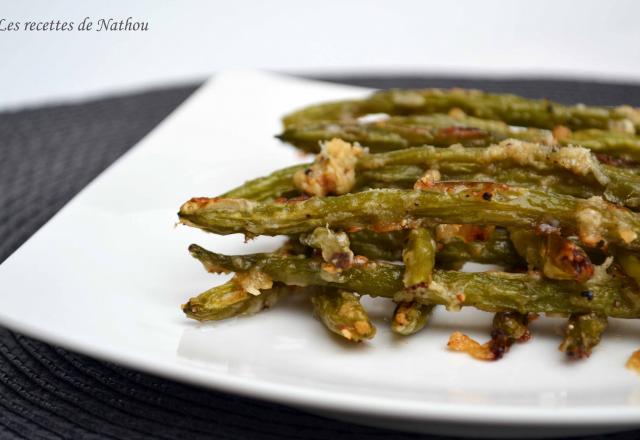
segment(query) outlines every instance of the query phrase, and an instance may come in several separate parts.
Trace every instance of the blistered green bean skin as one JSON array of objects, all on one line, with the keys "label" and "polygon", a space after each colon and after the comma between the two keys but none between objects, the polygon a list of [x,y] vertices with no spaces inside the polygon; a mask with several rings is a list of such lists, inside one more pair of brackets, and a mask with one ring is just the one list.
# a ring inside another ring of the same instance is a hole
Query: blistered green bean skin
[{"label": "blistered green bean skin", "polygon": [[391,324],[392,331],[396,334],[404,336],[408,336],[416,333],[425,327],[432,313],[435,305],[423,304],[416,301],[402,301],[397,304],[394,312]]},{"label": "blistered green bean skin", "polygon": [[341,290],[320,288],[310,297],[314,308],[314,312],[328,330],[343,337],[348,340],[355,342],[360,342],[367,339],[372,339],[375,335],[376,331],[375,327],[371,322],[367,313],[360,303],[359,297],[353,293]]},{"label": "blistered green bean skin", "polygon": [[584,129],[593,128],[607,130],[613,121],[628,119],[637,129],[639,125],[636,109],[620,107],[614,108],[579,105],[565,105],[544,99],[531,99],[509,94],[494,94],[473,90],[453,89],[447,90],[439,89],[393,90],[375,92],[366,99],[328,103],[310,106],[283,117],[284,128],[321,121],[352,121],[361,116],[372,113],[384,113],[394,116],[446,113],[452,109],[460,109],[470,116],[486,119],[499,120],[512,125],[551,129],[559,125],[567,126],[572,129]]},{"label": "blistered green bean skin", "polygon": [[273,286],[273,288],[262,291],[260,295],[255,296],[243,290],[234,281],[230,281],[219,286],[210,289],[191,299],[181,307],[183,311],[188,317],[201,321],[222,320],[238,316],[255,314],[261,310],[271,307],[283,297],[293,290],[291,287],[282,285]]},{"label": "blistered green bean skin", "polygon": [[499,312],[494,315],[492,323],[491,340],[489,344],[489,348],[494,355],[496,359],[500,359],[510,348],[516,342],[524,342],[530,338],[530,333],[528,327],[530,320],[529,314],[524,314],[517,312]]},{"label": "blistered green bean skin", "polygon": [[586,246],[596,246],[611,243],[627,249],[639,249],[640,216],[627,209],[609,204],[600,199],[583,200],[538,189],[506,186],[502,184],[457,182],[442,182],[420,190],[379,189],[333,197],[316,197],[290,203],[255,202],[243,199],[195,198],[182,205],[179,214],[181,223],[221,235],[240,233],[250,236],[259,235],[288,235],[305,233],[322,226],[334,229],[350,230],[362,228],[380,231],[426,226],[444,223],[455,224],[482,224],[531,228],[550,221],[557,222],[567,235],[577,233]]},{"label": "blistered green bean skin", "polygon": [[436,244],[431,230],[427,228],[416,228],[408,232],[406,243],[403,252],[403,260],[405,267],[405,271],[403,279],[405,287],[409,287],[424,283],[429,283],[431,279],[431,274],[435,265],[436,249]]},{"label": "blistered green bean skin", "polygon": [[600,341],[602,335],[607,327],[607,316],[601,313],[591,312],[592,313],[573,314],[570,316],[565,333],[565,337],[559,349],[564,352],[571,358],[578,359],[589,357],[593,349]]},{"label": "blistered green bean skin", "polygon": [[453,310],[463,306],[471,306],[488,312],[551,313],[565,314],[598,312],[610,317],[625,318],[640,318],[640,303],[637,299],[637,285],[627,277],[612,269],[610,274],[596,277],[588,283],[545,279],[536,274],[495,272],[472,273],[434,269],[432,283],[427,287],[405,290],[402,280],[404,269],[402,265],[378,261],[369,261],[357,264],[337,274],[323,270],[324,261],[300,256],[288,256],[276,254],[258,254],[239,256],[226,256],[208,251],[196,245],[190,245],[190,252],[211,272],[247,271],[253,269],[264,272],[275,281],[297,286],[330,286],[365,295],[387,297],[405,301],[413,300],[430,305],[443,305]]}]

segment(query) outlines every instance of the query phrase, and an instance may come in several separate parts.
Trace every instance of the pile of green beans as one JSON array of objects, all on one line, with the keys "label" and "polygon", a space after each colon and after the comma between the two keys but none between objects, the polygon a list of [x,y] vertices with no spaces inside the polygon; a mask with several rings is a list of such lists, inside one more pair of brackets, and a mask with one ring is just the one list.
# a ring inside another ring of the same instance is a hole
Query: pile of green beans
[{"label": "pile of green beans", "polygon": [[[442,307],[451,312],[467,306],[494,314],[488,342],[481,344],[456,331],[447,346],[487,361],[501,358],[515,343],[530,339],[529,323],[542,314],[567,316],[566,332],[559,348],[571,359],[587,358],[599,342],[610,318],[640,319],[640,212],[640,135],[640,110],[629,106],[603,107],[564,104],[509,95],[459,89],[390,90],[377,92],[361,100],[340,101],[309,106],[285,116],[279,139],[317,157],[308,163],[285,168],[250,181],[219,196],[193,198],[179,207],[179,222],[214,234],[244,234],[247,240],[259,235],[287,235],[287,243],[272,253],[224,256],[194,244],[188,250],[211,273],[234,273],[233,279],[190,299],[182,308],[188,317],[205,322],[252,314],[270,307],[289,294],[307,296],[319,321],[336,336],[357,343],[374,337],[377,330],[359,299],[363,296],[384,297],[397,304],[390,320],[393,333],[409,337],[426,327],[435,308]],[[491,271],[469,272],[463,269],[467,263],[490,264]]]}]

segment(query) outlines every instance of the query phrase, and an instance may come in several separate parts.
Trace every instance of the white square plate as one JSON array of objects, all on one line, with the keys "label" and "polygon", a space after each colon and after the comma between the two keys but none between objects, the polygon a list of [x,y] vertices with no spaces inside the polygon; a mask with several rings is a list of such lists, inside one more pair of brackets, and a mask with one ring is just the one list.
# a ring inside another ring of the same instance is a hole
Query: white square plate
[{"label": "white square plate", "polygon": [[544,318],[533,323],[533,340],[516,347],[500,362],[484,363],[446,350],[448,335],[458,328],[481,340],[487,338],[491,315],[468,310],[458,313],[437,312],[426,330],[410,338],[398,339],[388,330],[389,303],[384,301],[366,301],[379,330],[374,341],[354,346],[339,341],[314,320],[304,298],[295,298],[257,316],[201,325],[184,317],[179,307],[187,298],[225,280],[208,274],[187,254],[187,246],[193,242],[223,253],[245,253],[273,248],[277,239],[261,239],[245,245],[241,236],[218,237],[185,227],[174,228],[178,206],[192,196],[215,196],[247,180],[303,160],[292,148],[282,145],[272,136],[280,130],[280,116],[294,109],[318,101],[360,96],[367,90],[250,72],[230,72],[217,75],[149,135],[86,188],[0,267],[0,323],[18,331],[94,356],[172,378],[250,396],[269,399],[366,423],[435,432],[498,435],[579,433],[640,427],[640,378],[624,368],[625,360],[640,345],[638,322],[613,321],[603,341],[588,361],[569,363],[557,349],[563,320]]}]

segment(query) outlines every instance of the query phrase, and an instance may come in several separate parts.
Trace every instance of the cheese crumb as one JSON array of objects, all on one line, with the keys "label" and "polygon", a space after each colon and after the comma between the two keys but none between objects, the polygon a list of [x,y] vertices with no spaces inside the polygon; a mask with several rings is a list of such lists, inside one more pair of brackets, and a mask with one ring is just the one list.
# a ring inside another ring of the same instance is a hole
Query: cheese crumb
[{"label": "cheese crumb", "polygon": [[293,178],[294,186],[308,195],[323,196],[330,194],[340,195],[350,192],[356,182],[355,169],[358,160],[366,151],[357,144],[353,145],[337,138],[321,144],[321,151],[316,158],[315,162],[308,168],[297,171]]},{"label": "cheese crumb", "polygon": [[602,170],[599,163],[591,151],[583,147],[574,146],[556,147],[512,139],[508,139],[486,149],[482,159],[488,163],[506,160],[512,160],[520,165],[543,169],[548,167],[549,163],[553,163],[579,176],[593,175],[600,184],[605,185],[609,182],[609,178]]},{"label": "cheese crumb", "polygon": [[631,356],[629,358],[626,364],[626,368],[627,368],[640,374],[640,350],[636,350],[638,351],[633,352]]},{"label": "cheese crumb", "polygon": [[441,300],[444,304],[447,311],[460,311],[462,304],[465,299],[464,294],[449,289],[444,285],[432,280],[428,286],[415,288],[414,293],[416,299],[423,298],[427,300],[432,299],[429,297],[434,297]]},{"label": "cheese crumb", "polygon": [[464,352],[476,359],[481,360],[496,360],[496,355],[491,351],[489,343],[481,344],[468,336],[458,331],[452,333],[447,344],[447,346],[451,351]]},{"label": "cheese crumb", "polygon": [[252,295],[257,296],[261,294],[261,290],[266,289],[270,289],[273,285],[273,281],[270,276],[265,273],[258,270],[249,270],[251,271],[236,273],[235,279],[238,285],[245,291]]},{"label": "cheese crumb", "polygon": [[436,169],[429,169],[418,179],[414,185],[414,189],[425,189],[433,186],[433,184],[441,180],[441,173]]},{"label": "cheese crumb", "polygon": [[603,240],[602,231],[602,226],[603,216],[596,210],[588,207],[579,209],[576,215],[578,225],[578,233],[581,240],[583,242],[588,246],[594,247],[601,241]]}]

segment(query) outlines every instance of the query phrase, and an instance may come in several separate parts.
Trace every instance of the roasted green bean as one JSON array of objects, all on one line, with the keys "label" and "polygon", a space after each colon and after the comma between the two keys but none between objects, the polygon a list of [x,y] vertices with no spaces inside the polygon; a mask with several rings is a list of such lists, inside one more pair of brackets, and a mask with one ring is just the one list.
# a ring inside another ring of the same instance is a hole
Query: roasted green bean
[{"label": "roasted green bean", "polygon": [[314,122],[330,120],[339,121],[353,121],[362,116],[375,113],[383,113],[394,116],[407,115],[419,115],[448,112],[453,109],[459,109],[471,116],[486,119],[499,120],[512,125],[551,129],[559,125],[567,126],[572,129],[582,129],[593,128],[606,130],[611,129],[640,128],[640,112],[635,108],[623,106],[613,108],[581,105],[566,105],[543,99],[531,99],[509,94],[493,94],[475,90],[453,89],[424,89],[406,90],[392,89],[373,93],[366,99],[333,102],[310,106],[292,113],[282,118],[285,128]]},{"label": "roasted green bean", "polygon": [[314,197],[304,200],[287,203],[257,202],[243,199],[195,198],[182,205],[179,214],[181,223],[221,235],[240,233],[250,236],[259,235],[288,235],[305,233],[322,226],[344,230],[371,229],[377,231],[408,229],[421,226],[433,226],[440,223],[467,224],[488,224],[513,227],[530,227],[550,223],[557,224],[566,235],[577,233],[584,245],[594,247],[615,244],[628,249],[639,249],[640,215],[597,198],[584,200],[532,188],[512,187],[502,184],[458,182],[442,182],[420,190],[378,189],[332,197]]},{"label": "roasted green bean", "polygon": [[[438,266],[453,269],[459,269],[466,262],[503,265],[507,267],[523,267],[527,265],[517,252],[509,238],[508,232],[501,228],[495,228],[487,238],[467,240],[463,237],[455,236],[437,243],[436,261]],[[398,231],[383,233],[378,233],[368,230],[363,230],[349,234],[351,248],[356,254],[365,256],[372,259],[379,259],[391,261],[402,260],[403,241],[407,231]]]},{"label": "roasted green bean", "polygon": [[311,296],[311,300],[314,307],[314,312],[325,326],[330,331],[341,336],[349,341],[359,342],[366,339],[374,338],[376,331],[375,327],[371,322],[365,310],[360,303],[359,297],[353,293],[342,290],[335,289],[319,288]]},{"label": "roasted green bean", "polygon": [[595,269],[599,272],[586,283],[542,278],[538,274],[494,272],[472,273],[436,269],[433,273],[433,280],[429,285],[413,289],[405,289],[402,281],[404,269],[402,265],[378,261],[361,261],[338,274],[324,272],[322,260],[298,256],[294,257],[275,254],[258,254],[239,256],[226,256],[208,251],[196,245],[190,245],[190,251],[211,273],[255,270],[264,272],[275,281],[297,286],[330,286],[365,295],[387,297],[402,301],[416,300],[421,303],[443,305],[452,311],[466,305],[490,312],[548,313],[563,314],[598,312],[610,317],[625,318],[640,318],[640,304],[637,300],[637,285],[614,268],[607,271],[606,264]]},{"label": "roasted green bean", "polygon": [[510,138],[550,144],[554,141],[550,131],[537,129],[524,129],[520,127],[512,127],[502,122],[469,117],[458,117],[442,114],[433,115],[396,117],[370,122],[356,122],[322,121],[287,128],[277,137],[308,152],[319,152],[319,143],[335,138],[339,138],[349,142],[357,142],[367,147],[373,152],[381,152],[423,145],[446,146],[458,143],[467,146],[484,146]]},{"label": "roasted green bean", "polygon": [[397,305],[394,311],[391,324],[391,328],[394,333],[404,336],[408,336],[416,333],[422,329],[426,324],[434,309],[434,305],[420,303],[416,301],[400,301]]},{"label": "roasted green bean", "polygon": [[491,338],[489,345],[489,349],[495,357],[495,359],[501,359],[515,342],[523,342],[528,340],[531,336],[528,326],[534,315],[515,312],[499,312],[494,315],[492,323]]},{"label": "roasted green bean", "polygon": [[590,356],[593,349],[600,341],[602,335],[606,329],[607,325],[607,317],[604,313],[591,312],[589,313],[576,313],[571,315],[566,328],[564,340],[560,346],[559,349],[567,354],[571,358],[578,359]]},{"label": "roasted green bean", "polygon": [[254,314],[261,310],[272,306],[290,292],[301,289],[295,287],[278,284],[269,289],[263,291],[258,295],[252,295],[240,287],[232,280],[219,286],[210,289],[191,299],[181,307],[183,311],[188,317],[201,321],[222,320],[237,316]]},{"label": "roasted green bean", "polygon": [[[585,149],[574,147],[555,148],[542,145],[509,140],[487,148],[465,148],[457,145],[449,148],[420,147],[380,154],[365,154],[357,159],[354,189],[361,190],[370,187],[390,187],[411,188],[426,169],[437,168],[444,180],[493,181],[512,185],[535,186],[549,189],[558,193],[584,198],[602,195],[609,201],[635,208],[640,206],[640,177],[634,171],[601,164]],[[272,200],[284,195],[300,193],[293,183],[293,175],[308,168],[308,164],[285,168],[268,176],[253,180],[223,195],[229,198],[244,198],[256,200]]]},{"label": "roasted green bean", "polygon": [[408,232],[406,244],[403,250],[403,261],[405,266],[405,270],[403,280],[405,287],[409,287],[430,282],[431,278],[431,273],[435,265],[436,249],[436,244],[432,232],[427,228],[417,228]]},{"label": "roasted green bean", "polygon": [[426,145],[443,147],[458,143],[469,147],[485,146],[510,138],[547,144],[576,145],[588,148],[595,153],[610,155],[627,160],[636,161],[640,160],[640,137],[633,133],[596,129],[589,129],[573,131],[566,128],[552,132],[548,130],[510,126],[501,121],[481,119],[465,116],[453,116],[442,114],[419,116],[399,116],[371,122],[362,122],[320,121],[286,128],[278,138],[308,152],[319,152],[319,143],[337,137],[349,142],[357,142],[366,147],[372,152],[382,152]]},{"label": "roasted green bean", "polygon": [[635,161],[640,160],[640,137],[633,133],[594,129],[588,129],[571,132],[567,136],[558,138],[558,143],[565,145],[579,145],[589,149],[594,152],[625,157]]}]

